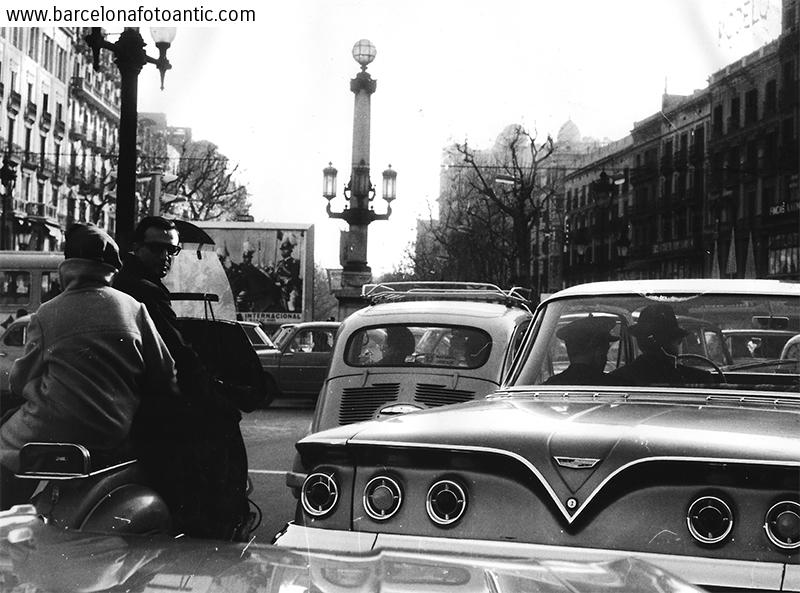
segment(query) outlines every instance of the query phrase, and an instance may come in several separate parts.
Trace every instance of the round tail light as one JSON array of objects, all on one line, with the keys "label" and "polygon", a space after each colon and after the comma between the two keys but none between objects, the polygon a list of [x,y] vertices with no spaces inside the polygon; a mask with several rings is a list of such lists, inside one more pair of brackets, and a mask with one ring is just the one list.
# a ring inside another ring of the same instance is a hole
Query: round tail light
[{"label": "round tail light", "polygon": [[687,523],[689,531],[696,540],[704,544],[716,544],[725,539],[731,531],[733,526],[733,514],[729,505],[720,498],[712,496],[704,496],[694,501],[690,506],[687,513]]},{"label": "round tail light", "polygon": [[339,494],[339,489],[333,474],[328,474],[320,472],[316,472],[309,475],[304,482],[301,491],[301,504],[306,513],[315,517],[323,517],[333,510],[338,500]]},{"label": "round tail light", "polygon": [[426,510],[428,515],[432,521],[440,525],[449,525],[454,523],[462,517],[467,507],[467,496],[465,491],[457,482],[447,479],[438,481],[431,486],[427,494],[426,501]]},{"label": "round tail light", "polygon": [[402,501],[402,491],[398,483],[393,479],[387,476],[377,476],[370,480],[365,487],[363,498],[363,505],[367,515],[373,519],[380,521],[388,519],[394,515],[400,508]]},{"label": "round tail light", "polygon": [[792,550],[800,548],[800,504],[794,501],[781,501],[772,506],[768,511],[765,519],[764,528],[770,541],[775,545],[783,549]]}]

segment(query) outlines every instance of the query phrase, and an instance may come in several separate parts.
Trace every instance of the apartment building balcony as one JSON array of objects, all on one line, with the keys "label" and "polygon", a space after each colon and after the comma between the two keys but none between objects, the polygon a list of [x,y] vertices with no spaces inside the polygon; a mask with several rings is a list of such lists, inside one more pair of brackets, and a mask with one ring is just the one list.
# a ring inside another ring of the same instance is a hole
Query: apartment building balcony
[{"label": "apartment building balcony", "polygon": [[49,132],[52,127],[52,113],[44,111],[41,115],[39,123],[41,131],[45,133]]},{"label": "apartment building balcony", "polygon": [[93,149],[97,147],[97,132],[96,128],[91,130],[87,130],[85,136],[85,141],[87,146]]},{"label": "apartment building balcony", "polygon": [[62,120],[57,120],[53,129],[53,133],[55,138],[59,140],[63,139],[66,129],[66,123]]},{"label": "apartment building balcony", "polygon": [[27,214],[26,210],[26,206],[27,202],[18,198],[14,198],[11,203],[12,213],[17,217],[22,217]]},{"label": "apartment building balcony", "polygon": [[39,167],[37,174],[39,178],[44,179],[50,179],[54,175],[55,171],[55,164],[52,160],[45,158],[40,158]]},{"label": "apartment building balcony", "polygon": [[81,123],[77,123],[73,122],[73,124],[70,129],[69,136],[71,140],[75,141],[84,140],[86,136],[87,129],[86,125]]},{"label": "apartment building balcony", "polygon": [[119,106],[114,104],[106,99],[97,88],[94,87],[83,77],[76,76],[71,78],[71,88],[73,95],[84,100],[100,111],[104,116],[118,124],[120,116]]},{"label": "apartment building balcony", "polygon": [[17,91],[11,90],[8,98],[7,105],[7,109],[12,115],[16,115],[20,112],[21,104],[21,96]]},{"label": "apartment building balcony", "polygon": [[55,222],[57,221],[57,209],[55,205],[30,201],[25,203],[25,212],[28,216],[51,220]]},{"label": "apartment building balcony", "polygon": [[35,103],[29,100],[26,104],[24,115],[24,121],[30,124],[34,124],[36,120],[37,112],[37,107]]},{"label": "apartment building balcony", "polygon": [[39,165],[39,155],[31,150],[24,150],[22,154],[22,160],[21,165],[26,168],[32,170],[36,169]]},{"label": "apartment building balcony", "polygon": [[66,181],[67,177],[67,169],[62,166],[54,166],[53,171],[51,178],[51,183],[55,186],[60,186]]},{"label": "apartment building balcony", "polygon": [[69,169],[67,176],[67,183],[70,185],[79,185],[84,183],[85,175],[83,168],[77,165],[72,165]]},{"label": "apartment building balcony", "polygon": [[21,164],[23,160],[23,150],[19,145],[15,143],[6,144],[6,148],[5,153],[12,162],[17,165]]}]

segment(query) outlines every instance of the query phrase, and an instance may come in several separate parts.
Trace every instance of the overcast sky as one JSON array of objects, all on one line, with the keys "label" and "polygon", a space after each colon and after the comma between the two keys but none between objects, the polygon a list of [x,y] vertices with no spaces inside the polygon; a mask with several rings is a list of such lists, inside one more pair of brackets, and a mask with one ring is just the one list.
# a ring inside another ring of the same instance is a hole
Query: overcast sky
[{"label": "overcast sky", "polygon": [[[157,70],[148,65],[140,76],[139,110],[166,112],[169,125],[192,127],[194,138],[213,141],[240,169],[239,181],[249,188],[255,220],[315,224],[317,263],[338,268],[338,235],[344,224],[327,218],[322,193],[322,170],[330,160],[339,171],[339,196],[333,206],[342,209],[341,187],[350,178],[353,100],[348,84],[359,68],[350,55],[353,44],[361,38],[372,40],[378,56],[368,69],[378,85],[372,100],[371,176],[380,193],[380,175],[389,163],[399,173],[392,220],[370,225],[369,262],[375,274],[390,270],[413,237],[416,217],[427,217],[429,203],[437,197],[441,151],[450,141],[469,139],[474,146],[488,146],[506,125],[519,122],[543,136],[556,132],[571,117],[585,137],[617,139],[627,135],[633,123],[658,111],[664,86],[672,94],[687,94],[704,87],[710,74],[777,35],[780,24],[780,0],[558,0],[494,0],[358,1],[316,0],[252,4],[258,22],[213,28],[180,27],[168,56],[174,67],[167,75],[164,92],[158,90]],[[376,199],[376,209],[382,211],[386,203]],[[748,17],[755,10],[767,19]],[[234,7],[204,3],[205,8]]]}]

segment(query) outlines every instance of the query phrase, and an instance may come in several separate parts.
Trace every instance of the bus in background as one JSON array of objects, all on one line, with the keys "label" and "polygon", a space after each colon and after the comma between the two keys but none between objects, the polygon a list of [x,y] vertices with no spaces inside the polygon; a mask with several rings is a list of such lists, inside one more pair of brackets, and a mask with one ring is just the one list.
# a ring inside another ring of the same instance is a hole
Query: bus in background
[{"label": "bus in background", "polygon": [[35,312],[39,305],[54,297],[61,291],[57,266],[63,261],[63,252],[0,251],[0,334],[19,316]]}]

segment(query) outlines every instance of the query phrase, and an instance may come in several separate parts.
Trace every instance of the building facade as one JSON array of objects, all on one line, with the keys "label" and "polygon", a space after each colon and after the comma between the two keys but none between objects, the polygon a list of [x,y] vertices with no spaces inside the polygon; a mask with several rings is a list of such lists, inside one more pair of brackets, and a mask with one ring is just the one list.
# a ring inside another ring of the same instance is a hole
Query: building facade
[{"label": "building facade", "polygon": [[0,27],[0,97],[2,101],[0,121],[0,145],[6,170],[2,219],[2,248],[11,249],[58,250],[63,242],[63,230],[73,221],[92,221],[114,233],[113,199],[115,187],[114,175],[119,117],[119,78],[117,69],[106,56],[101,56],[101,72],[93,72],[91,53],[82,41],[87,30],[76,28]]}]

